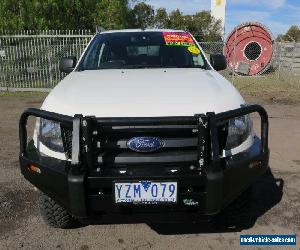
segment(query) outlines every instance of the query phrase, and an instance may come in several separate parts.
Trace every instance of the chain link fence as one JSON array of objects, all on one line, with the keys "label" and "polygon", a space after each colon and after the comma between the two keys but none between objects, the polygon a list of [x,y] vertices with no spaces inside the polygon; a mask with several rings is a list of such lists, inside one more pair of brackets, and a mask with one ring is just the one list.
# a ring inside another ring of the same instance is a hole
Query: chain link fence
[{"label": "chain link fence", "polygon": [[[85,48],[93,35],[92,31],[86,30],[80,31],[39,31],[41,32],[26,31],[15,34],[8,32],[0,31],[0,90],[17,91],[48,91],[54,87],[65,75],[59,71],[58,63],[60,58],[73,55],[79,58]],[[290,84],[300,84],[300,43],[283,43],[277,42],[273,44],[274,51],[271,66],[268,71],[259,76],[254,76],[262,79],[275,78],[279,81],[286,82]],[[199,42],[206,55],[223,53],[224,46],[224,42]],[[241,77],[250,77],[239,75],[229,69],[222,72],[221,73],[232,82]]]}]

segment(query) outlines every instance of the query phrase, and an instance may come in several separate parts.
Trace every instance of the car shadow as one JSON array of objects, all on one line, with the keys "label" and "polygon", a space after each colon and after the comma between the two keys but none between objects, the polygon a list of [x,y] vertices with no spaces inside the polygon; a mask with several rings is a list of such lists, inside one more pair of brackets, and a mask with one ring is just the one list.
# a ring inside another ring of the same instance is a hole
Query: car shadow
[{"label": "car shadow", "polygon": [[253,227],[257,219],[281,201],[283,193],[283,189],[284,183],[283,179],[276,179],[273,175],[270,169],[253,185],[253,190],[251,196],[248,203],[238,211],[235,215],[234,223],[229,226],[224,224],[218,220],[214,220],[210,222],[202,223],[191,223],[169,224],[148,224],[153,230],[160,234],[170,235],[183,234],[190,234],[213,233],[232,232],[236,232]]}]

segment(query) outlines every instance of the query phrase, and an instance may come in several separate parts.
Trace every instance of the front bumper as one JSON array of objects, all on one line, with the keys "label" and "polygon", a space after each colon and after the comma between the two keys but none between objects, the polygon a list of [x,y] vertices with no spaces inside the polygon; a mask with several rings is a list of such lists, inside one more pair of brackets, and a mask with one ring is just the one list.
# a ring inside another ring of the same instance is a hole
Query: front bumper
[{"label": "front bumper", "polygon": [[[196,221],[209,219],[218,213],[250,186],[267,170],[269,157],[268,142],[268,121],[266,113],[258,106],[249,106],[249,107],[216,115],[210,120],[210,137],[211,144],[209,161],[201,174],[182,173],[180,172],[171,174],[164,170],[165,166],[155,173],[145,171],[141,173],[125,176],[117,173],[113,173],[104,176],[96,171],[87,171],[89,164],[88,160],[82,160],[80,146],[77,151],[73,141],[73,153],[72,162],[60,160],[40,155],[32,142],[27,145],[24,140],[26,133],[24,126],[29,115],[53,119],[59,121],[64,120],[58,115],[54,116],[44,111],[29,111],[21,118],[20,127],[21,150],[20,163],[22,173],[27,180],[67,209],[76,217],[91,223],[104,222],[141,222],[182,221],[191,220]],[[262,119],[262,131],[261,140],[256,137],[252,146],[248,150],[233,156],[220,159],[217,139],[215,138],[214,123],[253,112],[260,112]],[[174,205],[115,205],[114,200],[113,182],[122,180],[131,181],[141,180],[162,181],[176,181],[178,185],[178,202]],[[81,135],[76,133],[76,122],[73,122],[73,140]],[[38,173],[32,169],[39,169]]]}]

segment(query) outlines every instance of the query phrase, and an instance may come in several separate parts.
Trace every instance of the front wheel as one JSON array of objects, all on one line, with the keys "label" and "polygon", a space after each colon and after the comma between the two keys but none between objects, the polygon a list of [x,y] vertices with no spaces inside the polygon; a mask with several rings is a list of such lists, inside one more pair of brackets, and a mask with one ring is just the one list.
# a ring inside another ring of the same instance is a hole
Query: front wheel
[{"label": "front wheel", "polygon": [[80,226],[80,224],[66,209],[61,206],[48,196],[43,193],[40,193],[38,199],[38,204],[42,219],[43,219],[46,224],[52,227],[66,229],[78,227]]}]

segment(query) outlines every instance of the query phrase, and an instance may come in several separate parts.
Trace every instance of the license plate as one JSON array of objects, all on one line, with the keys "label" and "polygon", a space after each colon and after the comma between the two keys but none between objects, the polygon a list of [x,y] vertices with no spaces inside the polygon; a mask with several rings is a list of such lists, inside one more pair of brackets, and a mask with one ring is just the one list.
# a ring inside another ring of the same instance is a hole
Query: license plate
[{"label": "license plate", "polygon": [[177,182],[160,182],[142,181],[139,182],[128,182],[116,183],[114,184],[115,192],[115,202],[119,204],[123,203],[146,204],[170,203],[177,203]]}]

